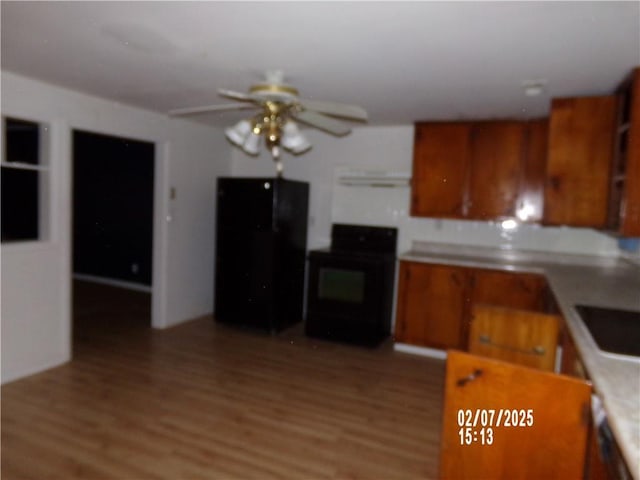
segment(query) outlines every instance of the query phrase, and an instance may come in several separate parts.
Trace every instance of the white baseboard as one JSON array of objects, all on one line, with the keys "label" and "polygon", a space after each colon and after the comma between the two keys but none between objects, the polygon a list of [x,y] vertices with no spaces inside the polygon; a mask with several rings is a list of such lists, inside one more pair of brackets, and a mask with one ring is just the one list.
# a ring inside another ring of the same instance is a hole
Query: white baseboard
[{"label": "white baseboard", "polygon": [[78,273],[74,273],[72,278],[79,280],[102,284],[138,291],[148,293],[152,293],[152,287],[147,285],[131,282],[85,274]]},{"label": "white baseboard", "polygon": [[402,343],[394,343],[394,350],[396,351],[433,358],[445,360],[447,357],[446,351],[442,350],[425,347],[421,347]]},{"label": "white baseboard", "polygon": [[71,360],[70,356],[64,355],[56,356],[45,360],[40,363],[32,365],[22,366],[19,368],[9,368],[3,365],[1,384],[3,385],[7,383],[57,367],[63,365]]}]

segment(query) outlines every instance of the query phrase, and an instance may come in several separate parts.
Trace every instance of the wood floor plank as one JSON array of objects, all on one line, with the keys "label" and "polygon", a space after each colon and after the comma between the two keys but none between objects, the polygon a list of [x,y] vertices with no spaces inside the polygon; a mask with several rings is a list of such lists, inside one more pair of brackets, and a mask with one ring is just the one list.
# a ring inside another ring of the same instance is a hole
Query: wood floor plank
[{"label": "wood floor plank", "polygon": [[393,352],[391,341],[374,350],[305,338],[300,325],[274,336],[216,324],[212,318],[201,318],[161,332],[148,327],[148,295],[83,285],[75,304],[74,353],[71,363],[2,386],[1,474],[3,479],[287,479],[429,479],[437,476],[445,362]]}]

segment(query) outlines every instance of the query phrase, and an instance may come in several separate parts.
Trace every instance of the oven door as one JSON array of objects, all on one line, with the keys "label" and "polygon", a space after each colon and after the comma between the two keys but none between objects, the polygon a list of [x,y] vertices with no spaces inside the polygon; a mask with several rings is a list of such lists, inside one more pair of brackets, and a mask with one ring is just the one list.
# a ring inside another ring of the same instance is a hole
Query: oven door
[{"label": "oven door", "polygon": [[388,282],[385,278],[385,260],[380,257],[351,256],[347,254],[337,254],[329,252],[317,253],[311,252],[309,256],[309,277],[307,297],[307,314],[306,331],[308,335],[365,343],[372,339],[377,340],[389,333],[384,331],[384,310],[385,288]]}]

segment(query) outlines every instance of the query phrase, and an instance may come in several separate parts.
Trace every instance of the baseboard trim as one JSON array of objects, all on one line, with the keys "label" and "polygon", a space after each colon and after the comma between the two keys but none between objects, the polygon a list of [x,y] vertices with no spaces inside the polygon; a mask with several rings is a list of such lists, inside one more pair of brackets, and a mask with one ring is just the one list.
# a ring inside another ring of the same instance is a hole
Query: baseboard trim
[{"label": "baseboard trim", "polygon": [[68,356],[56,356],[34,365],[30,365],[23,368],[10,369],[8,372],[2,372],[1,384],[3,385],[33,375],[43,372],[50,369],[58,367],[67,363],[72,359]]},{"label": "baseboard trim", "polygon": [[108,278],[85,274],[77,273],[73,273],[73,279],[74,279],[96,283],[112,286],[148,293],[152,293],[152,287],[147,285],[115,279]]},{"label": "baseboard trim", "polygon": [[444,360],[448,357],[446,351],[442,350],[425,347],[421,347],[402,343],[394,343],[394,351],[395,351],[433,358]]}]

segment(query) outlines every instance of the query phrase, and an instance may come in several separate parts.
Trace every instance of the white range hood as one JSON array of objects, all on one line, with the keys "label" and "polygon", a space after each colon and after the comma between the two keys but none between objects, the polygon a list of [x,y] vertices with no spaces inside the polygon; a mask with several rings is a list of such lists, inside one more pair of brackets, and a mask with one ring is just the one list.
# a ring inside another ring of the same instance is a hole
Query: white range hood
[{"label": "white range hood", "polygon": [[384,169],[377,169],[346,167],[337,167],[335,173],[336,183],[340,185],[349,186],[376,187],[409,187],[411,176],[409,172]]}]

